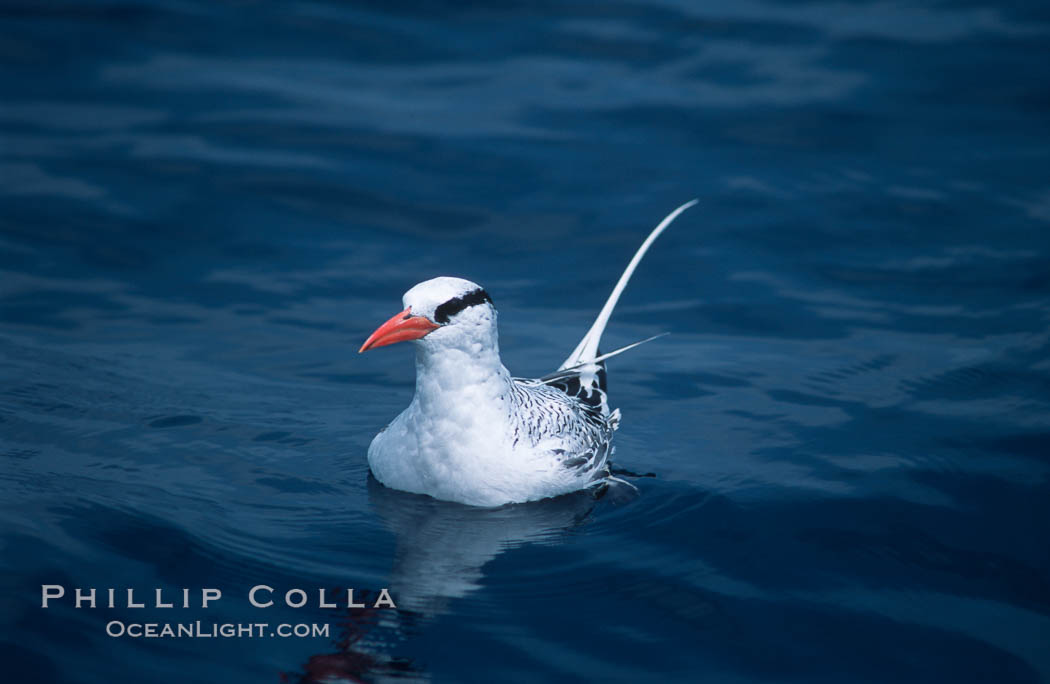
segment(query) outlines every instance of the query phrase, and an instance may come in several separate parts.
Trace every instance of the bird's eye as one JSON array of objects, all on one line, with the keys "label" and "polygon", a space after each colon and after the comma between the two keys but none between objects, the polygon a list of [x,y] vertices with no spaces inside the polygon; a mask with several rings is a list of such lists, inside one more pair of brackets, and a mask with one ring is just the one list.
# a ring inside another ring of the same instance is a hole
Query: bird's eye
[{"label": "bird's eye", "polygon": [[471,306],[487,303],[492,303],[492,300],[484,289],[479,288],[467,294],[457,297],[451,299],[437,307],[434,317],[435,322],[444,324],[449,322],[450,317],[458,313]]}]

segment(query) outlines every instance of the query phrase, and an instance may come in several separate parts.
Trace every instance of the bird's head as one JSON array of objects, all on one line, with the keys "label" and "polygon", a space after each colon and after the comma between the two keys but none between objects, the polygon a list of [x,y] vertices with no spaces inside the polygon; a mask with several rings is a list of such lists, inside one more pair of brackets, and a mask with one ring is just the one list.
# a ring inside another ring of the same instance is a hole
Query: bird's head
[{"label": "bird's head", "polygon": [[405,309],[380,326],[364,343],[358,353],[402,341],[416,340],[428,347],[453,347],[470,351],[476,346],[478,350],[487,347],[494,347],[496,343],[496,311],[488,294],[477,284],[467,280],[451,277],[439,277],[417,284],[403,295],[403,305]]}]

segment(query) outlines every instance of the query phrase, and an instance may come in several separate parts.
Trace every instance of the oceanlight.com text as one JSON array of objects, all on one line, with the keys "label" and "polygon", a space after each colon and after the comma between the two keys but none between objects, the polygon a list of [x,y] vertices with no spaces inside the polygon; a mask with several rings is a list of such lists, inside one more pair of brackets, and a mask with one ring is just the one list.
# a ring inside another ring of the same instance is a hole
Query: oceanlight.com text
[{"label": "oceanlight.com text", "polygon": [[106,632],[108,636],[118,638],[329,638],[330,624],[305,623],[294,624],[282,623],[211,623],[198,621],[180,623],[143,623],[114,620],[106,623]]}]

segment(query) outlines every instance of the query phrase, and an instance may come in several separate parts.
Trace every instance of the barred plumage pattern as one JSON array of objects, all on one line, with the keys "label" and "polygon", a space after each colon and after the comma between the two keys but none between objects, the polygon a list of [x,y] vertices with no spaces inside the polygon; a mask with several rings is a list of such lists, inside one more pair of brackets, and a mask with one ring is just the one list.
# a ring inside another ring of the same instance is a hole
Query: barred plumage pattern
[{"label": "barred plumage pattern", "polygon": [[[515,445],[524,438],[530,446],[536,446],[547,439],[556,438],[562,445],[553,452],[565,468],[576,471],[577,476],[592,479],[606,476],[608,458],[612,450],[612,436],[618,424],[619,411],[609,412],[604,398],[604,366],[602,372],[602,387],[592,387],[590,393],[581,390],[578,383],[573,387],[538,383],[534,381],[515,378],[511,384],[509,415],[513,426]],[[575,389],[572,395],[565,390]]]}]

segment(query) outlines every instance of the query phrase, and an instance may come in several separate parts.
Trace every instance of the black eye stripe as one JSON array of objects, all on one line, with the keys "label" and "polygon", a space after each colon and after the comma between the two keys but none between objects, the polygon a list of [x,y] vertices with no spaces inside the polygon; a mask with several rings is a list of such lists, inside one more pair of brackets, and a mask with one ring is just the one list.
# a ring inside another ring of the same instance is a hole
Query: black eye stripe
[{"label": "black eye stripe", "polygon": [[447,323],[452,316],[469,307],[487,302],[491,304],[492,300],[484,289],[479,288],[471,292],[462,296],[451,299],[437,307],[435,311],[435,321],[438,323]]}]

